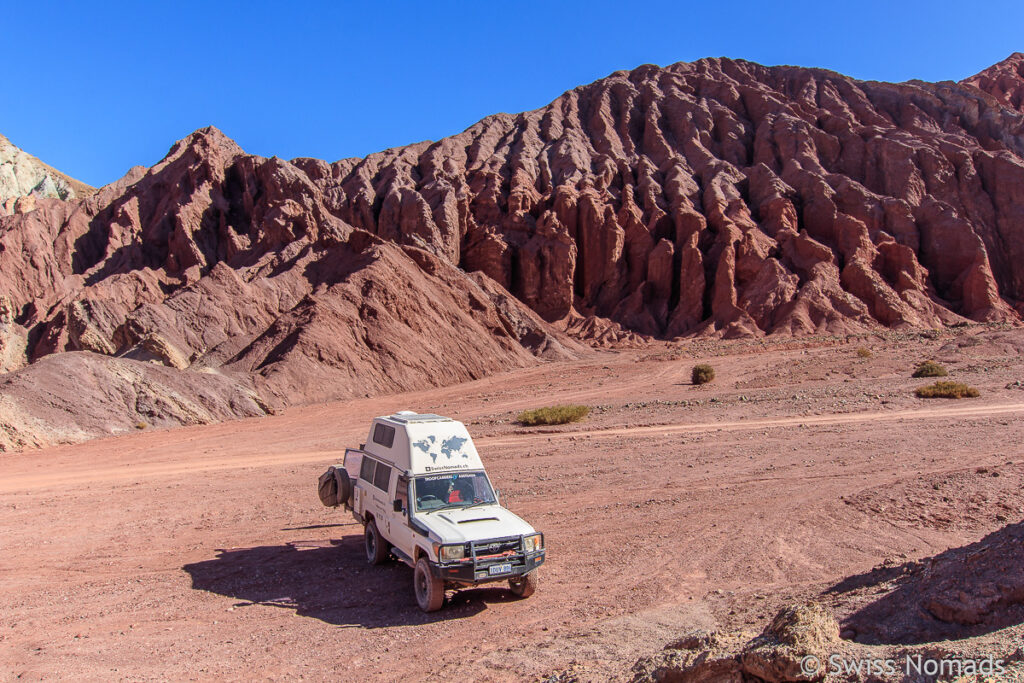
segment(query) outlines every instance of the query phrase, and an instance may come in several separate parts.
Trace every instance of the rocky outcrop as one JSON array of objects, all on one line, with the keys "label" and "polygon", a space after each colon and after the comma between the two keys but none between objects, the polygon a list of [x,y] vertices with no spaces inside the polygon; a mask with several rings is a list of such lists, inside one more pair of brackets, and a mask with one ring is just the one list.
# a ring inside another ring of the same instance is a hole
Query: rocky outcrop
[{"label": "rocky outcrop", "polygon": [[76,442],[91,438],[153,428],[211,423],[234,418],[263,416],[270,410],[262,401],[248,380],[215,372],[183,372],[154,364],[104,356],[86,352],[78,352],[50,356],[26,368],[0,376],[0,452]]},{"label": "rocky outcrop", "polygon": [[641,659],[632,667],[633,683],[743,683],[756,681],[763,683],[790,683],[822,681],[828,671],[828,657],[840,647],[838,622],[828,610],[818,603],[806,603],[788,606],[780,610],[759,636],[751,639],[741,633],[711,632],[695,632],[667,645],[662,652]]},{"label": "rocky outcrop", "polygon": [[[1023,674],[1020,649],[1013,637],[1005,641],[960,641],[943,639],[912,645],[866,645],[839,638],[839,625],[829,609],[816,602],[791,605],[781,609],[758,636],[751,638],[749,633],[724,631],[694,631],[666,645],[661,651],[638,659],[631,669],[632,683],[815,683],[823,681],[843,681],[849,683],[876,683],[882,681],[904,681],[908,683],[926,680],[975,681],[1020,681]],[[946,667],[938,678],[922,671],[923,661]],[[558,680],[578,680],[567,673]],[[905,616],[913,618],[913,608]]]},{"label": "rocky outcrop", "polygon": [[180,143],[153,169],[136,169],[123,179],[77,202],[38,198],[35,211],[0,219],[0,268],[7,297],[0,332],[7,370],[66,352],[80,351],[166,366],[168,370],[195,375],[212,370],[254,389],[268,407],[359,396],[466,381],[505,369],[578,354],[584,351],[482,273],[469,274],[429,250],[395,243],[347,224],[325,207],[323,194],[297,164],[248,156],[216,129],[203,129]]},{"label": "rocky outcrop", "polygon": [[632,669],[632,683],[744,683],[745,679],[739,654],[745,643],[745,638],[739,634],[716,632],[698,631],[689,634],[667,645],[660,653],[639,659]]},{"label": "rocky outcrop", "polygon": [[[880,568],[837,587],[853,586],[871,600],[846,616],[843,622],[844,629],[859,642],[873,644],[922,643],[971,637],[1020,624],[1024,619],[1024,522],[1007,525],[972,544],[948,550],[933,557],[890,568]],[[836,594],[842,595],[844,591],[833,589]]]},{"label": "rocky outcrop", "polygon": [[998,103],[1004,106],[1024,113],[1024,53],[1017,52],[1001,62],[964,81],[965,85],[973,86],[995,98]]},{"label": "rocky outcrop", "polygon": [[34,209],[36,197],[45,198],[73,199],[86,196],[92,192],[92,188],[56,170],[11,144],[4,136],[0,135],[0,215],[8,215],[14,213],[23,213]]},{"label": "rocky outcrop", "polygon": [[[822,605],[813,602],[786,607],[779,611],[761,635],[749,643],[741,656],[743,671],[761,680],[771,682],[820,680],[825,672],[824,664],[839,642],[839,627],[835,617]],[[820,671],[808,671],[807,660],[808,656],[823,664]]]},{"label": "rocky outcrop", "polygon": [[25,363],[26,355],[27,335],[26,330],[15,322],[16,314],[11,300],[5,296],[0,296],[0,373],[8,372],[22,367]]},{"label": "rocky outcrop", "polygon": [[664,68],[645,66],[575,89],[538,111],[490,117],[453,137],[332,164],[302,163],[334,212],[351,224],[397,242],[421,246],[466,269],[483,271],[549,321],[574,313],[608,318],[632,331],[657,336],[795,334],[877,328],[935,327],[965,319],[1018,321],[1024,289],[1022,217],[1024,209],[1024,120],[970,85],[862,83],[831,72],[712,59]]}]

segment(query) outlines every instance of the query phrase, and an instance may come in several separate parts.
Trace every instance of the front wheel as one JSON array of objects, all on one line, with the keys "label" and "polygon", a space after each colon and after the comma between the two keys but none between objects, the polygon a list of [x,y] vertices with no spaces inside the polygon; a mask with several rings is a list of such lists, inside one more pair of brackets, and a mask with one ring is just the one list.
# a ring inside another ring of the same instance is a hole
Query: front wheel
[{"label": "front wheel", "polygon": [[389,552],[389,548],[387,543],[381,535],[374,521],[372,520],[366,525],[364,534],[365,546],[367,561],[372,565],[378,565],[384,563],[387,559]]},{"label": "front wheel", "polygon": [[438,577],[433,576],[430,569],[429,563],[426,557],[420,557],[415,566],[414,573],[414,587],[418,606],[425,612],[432,612],[441,608],[444,601],[444,582]]},{"label": "front wheel", "polygon": [[509,586],[512,593],[521,598],[525,598],[529,597],[535,592],[538,585],[538,576],[539,570],[536,569],[531,572],[515,579],[509,579]]}]

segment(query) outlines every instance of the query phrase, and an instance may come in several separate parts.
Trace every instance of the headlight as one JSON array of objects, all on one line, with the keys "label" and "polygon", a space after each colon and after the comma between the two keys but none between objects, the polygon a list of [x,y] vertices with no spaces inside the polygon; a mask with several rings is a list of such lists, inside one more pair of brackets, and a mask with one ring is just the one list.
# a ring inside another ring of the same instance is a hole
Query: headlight
[{"label": "headlight", "polygon": [[465,557],[465,546],[461,544],[459,545],[453,545],[441,546],[439,553],[439,560],[442,562],[448,562],[461,559]]},{"label": "headlight", "polygon": [[524,537],[523,542],[524,552],[534,552],[543,548],[543,535],[539,533]]}]

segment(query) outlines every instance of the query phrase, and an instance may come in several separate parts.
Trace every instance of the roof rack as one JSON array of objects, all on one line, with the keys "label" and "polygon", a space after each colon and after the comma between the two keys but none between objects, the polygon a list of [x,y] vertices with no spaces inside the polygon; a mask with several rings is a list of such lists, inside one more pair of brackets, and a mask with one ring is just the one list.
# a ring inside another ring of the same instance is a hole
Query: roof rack
[{"label": "roof rack", "polygon": [[410,413],[410,411],[401,411],[388,417],[393,421],[405,424],[412,423],[432,422],[443,421],[451,421],[451,418],[430,413],[424,414]]}]

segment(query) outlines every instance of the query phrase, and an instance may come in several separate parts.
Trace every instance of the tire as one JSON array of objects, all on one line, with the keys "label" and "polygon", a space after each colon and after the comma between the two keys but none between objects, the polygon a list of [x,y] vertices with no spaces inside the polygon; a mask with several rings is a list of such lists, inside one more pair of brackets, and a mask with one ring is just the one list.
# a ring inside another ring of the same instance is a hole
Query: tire
[{"label": "tire", "polygon": [[417,603],[423,612],[434,612],[443,606],[445,596],[443,579],[433,576],[430,570],[429,562],[425,556],[421,556],[414,567],[414,590]]},{"label": "tire", "polygon": [[518,597],[523,598],[528,598],[535,592],[538,585],[539,579],[538,574],[540,570],[536,569],[531,572],[522,576],[517,579],[509,579],[509,586],[512,593]]},{"label": "tire", "polygon": [[337,484],[337,498],[338,504],[344,505],[351,510],[352,504],[353,487],[348,471],[342,468],[335,470],[334,474]]},{"label": "tire", "polygon": [[338,479],[336,467],[332,466],[318,479],[318,495],[323,505],[327,507],[336,507],[340,502],[338,495]]},{"label": "tire", "polygon": [[377,565],[384,563],[387,559],[389,554],[389,545],[380,533],[374,521],[370,520],[365,528],[364,538],[364,542],[368,564]]}]

